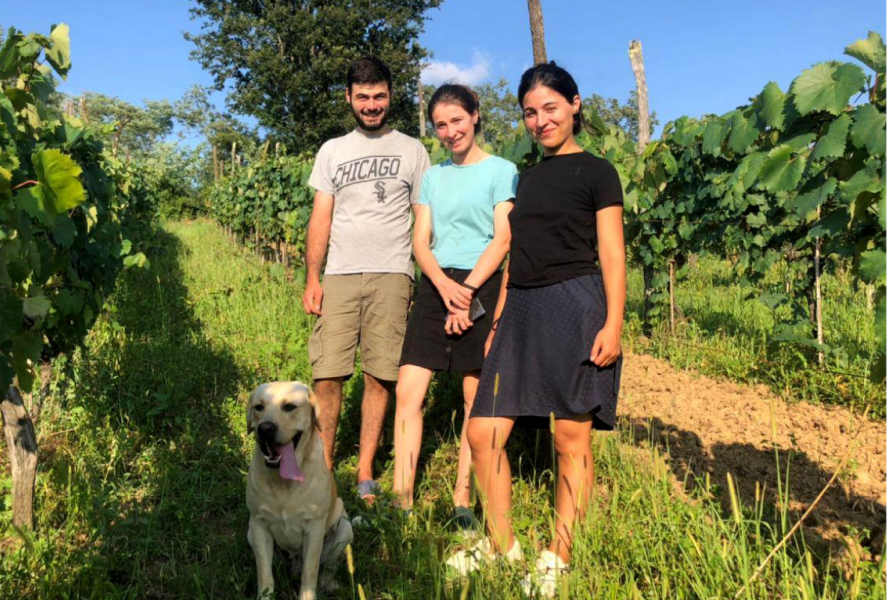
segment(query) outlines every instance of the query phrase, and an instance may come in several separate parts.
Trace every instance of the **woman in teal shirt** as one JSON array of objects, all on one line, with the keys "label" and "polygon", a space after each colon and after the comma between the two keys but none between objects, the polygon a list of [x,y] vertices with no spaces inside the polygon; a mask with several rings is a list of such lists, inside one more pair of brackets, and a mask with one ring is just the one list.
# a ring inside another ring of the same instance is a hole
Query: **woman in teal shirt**
[{"label": "woman in teal shirt", "polygon": [[[438,138],[452,153],[452,159],[427,171],[422,181],[414,228],[413,252],[423,273],[411,313],[404,342],[396,394],[394,492],[402,509],[412,508],[414,483],[423,430],[422,406],[434,371],[462,371],[466,423],[475,395],[484,358],[484,344],[490,329],[501,283],[501,265],[509,249],[510,235],[508,220],[517,183],[517,169],[513,163],[486,153],[475,141],[480,129],[479,101],[467,86],[447,84],[439,88],[429,102],[428,113]],[[456,484],[453,495],[456,522],[463,528],[475,522],[470,503],[470,451],[463,424]],[[479,317],[479,305],[488,312]]]}]

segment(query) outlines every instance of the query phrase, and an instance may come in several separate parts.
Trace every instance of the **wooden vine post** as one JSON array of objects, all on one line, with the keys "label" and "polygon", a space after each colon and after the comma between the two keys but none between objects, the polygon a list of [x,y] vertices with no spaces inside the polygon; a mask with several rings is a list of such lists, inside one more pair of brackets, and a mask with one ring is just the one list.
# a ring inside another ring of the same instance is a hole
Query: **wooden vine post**
[{"label": "wooden vine post", "polygon": [[669,260],[669,295],[670,311],[669,320],[670,334],[674,336],[675,330],[675,261],[673,258]]},{"label": "wooden vine post", "polygon": [[647,91],[644,62],[641,42],[637,40],[631,40],[629,47],[629,55],[636,82],[638,101],[638,138],[637,151],[639,155],[643,153],[650,140],[651,133],[648,98]]},{"label": "wooden vine post", "polygon": [[0,404],[0,412],[3,418],[5,438],[9,457],[13,482],[13,525],[29,529],[33,529],[33,504],[36,475],[38,446],[34,425],[29,412],[25,405],[21,394],[16,386],[10,386]]},{"label": "wooden vine post", "polygon": [[51,364],[47,361],[40,364],[40,388],[29,410],[17,385],[10,385],[5,394],[0,400],[0,409],[13,482],[13,524],[19,528],[33,529],[34,519],[34,498],[36,475],[38,460],[38,446],[35,423],[39,418],[43,402],[48,393],[51,376]]},{"label": "wooden vine post", "polygon": [[90,121],[87,109],[86,98],[84,95],[79,98],[79,113],[80,117],[85,123],[89,123]]},{"label": "wooden vine post", "polygon": [[528,5],[531,35],[533,48],[534,64],[543,64],[548,62],[545,43],[544,27],[542,10],[540,0],[528,0]]},{"label": "wooden vine post", "polygon": [[[629,56],[633,72],[635,76],[638,100],[638,138],[636,148],[637,156],[642,155],[650,140],[651,135],[649,113],[649,108],[641,41],[631,40],[629,47]],[[644,264],[643,268],[644,288],[644,309],[643,328],[646,333],[652,332],[652,325],[649,318],[653,305],[651,298],[654,292],[653,285],[654,272],[653,265]],[[670,278],[670,287],[673,287]],[[673,308],[672,310],[672,322],[673,320]]]},{"label": "wooden vine post", "polygon": [[[816,237],[814,251],[814,286],[815,308],[816,338],[820,347],[817,353],[818,362],[821,366],[824,362],[824,354],[821,348],[824,341],[822,322],[822,302],[821,279],[821,237]],[[817,217],[821,218],[821,207],[817,209]]]},{"label": "wooden vine post", "polygon": [[417,89],[418,100],[419,133],[419,137],[422,138],[426,136],[425,107],[424,91],[421,79],[421,71],[418,83],[418,91]]}]

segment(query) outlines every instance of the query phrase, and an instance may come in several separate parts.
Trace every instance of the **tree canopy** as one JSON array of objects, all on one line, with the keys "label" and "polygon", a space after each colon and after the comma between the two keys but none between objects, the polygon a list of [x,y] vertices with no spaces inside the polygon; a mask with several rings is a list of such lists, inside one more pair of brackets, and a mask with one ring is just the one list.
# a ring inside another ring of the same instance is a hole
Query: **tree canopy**
[{"label": "tree canopy", "polygon": [[282,1],[259,3],[249,0],[194,0],[197,6],[191,9],[192,18],[202,23],[200,34],[185,34],[195,46],[192,55],[214,78],[216,90],[228,89],[228,107],[236,113],[255,116],[263,129],[295,151],[317,148],[325,139],[346,133],[355,124],[344,97],[346,72],[351,62],[362,55],[373,54],[389,64],[393,77],[393,91],[389,123],[407,133],[416,130],[418,117],[415,102],[420,65],[427,52],[416,42],[424,26],[426,12],[440,4],[440,0],[350,0],[333,3],[322,0]]},{"label": "tree canopy", "polygon": [[[605,123],[616,125],[624,130],[632,140],[637,141],[638,131],[638,102],[636,90],[631,90],[627,104],[621,104],[616,98],[605,98],[597,94],[583,100],[583,106],[586,110],[595,109]],[[650,129],[654,131],[659,122],[655,111],[651,111],[650,118]]]},{"label": "tree canopy", "polygon": [[513,131],[521,117],[520,108],[516,96],[509,88],[508,81],[504,78],[500,78],[496,84],[487,83],[476,86],[474,90],[478,95],[480,103],[484,141],[489,143],[495,147],[501,146],[507,136]]},{"label": "tree canopy", "polygon": [[209,147],[216,149],[218,160],[227,161],[231,159],[231,148],[236,142],[239,154],[250,153],[259,144],[259,136],[256,130],[240,121],[230,114],[217,111],[209,98],[209,90],[205,87],[194,84],[175,104],[175,112],[178,122],[186,129],[204,136]]},{"label": "tree canopy", "polygon": [[114,154],[125,151],[135,154],[145,155],[154,145],[173,131],[175,113],[173,105],[167,100],[144,100],[144,109],[120,99],[95,92],[86,91],[82,98],[82,116],[93,124],[115,124],[115,130],[111,143]]}]

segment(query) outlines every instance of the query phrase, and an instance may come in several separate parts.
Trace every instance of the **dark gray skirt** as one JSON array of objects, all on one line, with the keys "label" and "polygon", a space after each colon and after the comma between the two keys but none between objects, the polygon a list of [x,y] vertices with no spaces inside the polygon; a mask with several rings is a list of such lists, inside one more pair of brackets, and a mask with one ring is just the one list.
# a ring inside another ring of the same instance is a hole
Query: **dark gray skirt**
[{"label": "dark gray skirt", "polygon": [[621,378],[622,356],[613,364],[605,368],[596,367],[589,358],[595,337],[605,323],[607,311],[602,277],[600,271],[543,287],[508,289],[504,308],[490,352],[485,362],[470,417],[515,417],[528,424],[547,427],[551,412],[558,418],[572,418],[591,414],[595,429],[612,430],[615,425],[617,400]]}]

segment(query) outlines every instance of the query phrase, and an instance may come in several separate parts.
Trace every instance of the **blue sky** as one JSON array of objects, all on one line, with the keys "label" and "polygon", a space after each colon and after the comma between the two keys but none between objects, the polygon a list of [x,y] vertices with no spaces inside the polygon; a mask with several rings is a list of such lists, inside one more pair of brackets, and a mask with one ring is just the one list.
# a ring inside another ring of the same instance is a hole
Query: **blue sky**
[{"label": "blue sky", "polygon": [[[594,93],[624,101],[635,84],[627,53],[629,41],[639,39],[643,44],[650,103],[663,124],[680,116],[727,112],[759,92],[770,79],[786,89],[793,78],[817,61],[842,60],[843,48],[873,29],[884,36],[887,13],[883,0],[747,0],[741,3],[712,0],[609,2],[542,0],[548,56],[572,72],[584,98]],[[71,26],[73,70],[61,90],[75,95],[89,89],[139,104],[144,98],[177,100],[193,83],[208,85],[212,81],[189,56],[191,47],[181,33],[199,29],[187,12],[193,3],[183,0],[42,0],[36,10],[30,3],[4,0],[0,26],[47,33],[52,22],[65,22]],[[506,77],[515,89],[521,73],[533,60],[525,0],[444,0],[439,9],[432,10],[421,43],[435,54],[424,78],[431,81],[456,78],[472,84]]]}]

